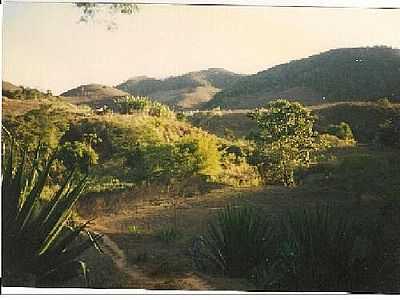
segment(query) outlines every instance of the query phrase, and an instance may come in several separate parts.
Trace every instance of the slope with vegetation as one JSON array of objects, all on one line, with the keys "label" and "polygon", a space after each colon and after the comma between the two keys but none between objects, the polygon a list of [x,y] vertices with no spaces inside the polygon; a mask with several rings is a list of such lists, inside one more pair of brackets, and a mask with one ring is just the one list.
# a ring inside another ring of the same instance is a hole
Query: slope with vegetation
[{"label": "slope with vegetation", "polygon": [[17,86],[11,83],[6,81],[2,81],[2,93],[3,97],[10,99],[23,100],[36,100],[49,99],[53,98],[52,92],[49,90],[45,93],[40,91],[37,89],[21,86]]},{"label": "slope with vegetation", "polygon": [[[43,234],[11,235],[8,246],[28,242],[37,245],[24,253],[25,260],[10,267],[10,273],[18,274],[15,267],[25,273],[24,266],[31,273],[41,254],[49,251],[50,262],[61,262],[48,272],[48,264],[41,263],[45,273],[54,274],[65,267],[63,257],[74,275],[82,264],[68,251],[89,243],[67,226],[79,220],[95,220],[90,228],[107,235],[100,246],[114,263],[114,268],[105,264],[102,256],[91,253],[88,260],[89,268],[97,270],[99,265],[106,269],[91,275],[90,287],[103,287],[108,277],[113,287],[202,289],[207,288],[285,291],[398,291],[399,264],[396,259],[400,246],[398,235],[398,205],[400,164],[398,158],[399,124],[398,105],[382,100],[377,103],[344,103],[308,108],[297,102],[282,100],[271,101],[248,115],[242,115],[254,131],[239,128],[246,139],[225,128],[221,137],[194,126],[166,106],[146,97],[122,96],[112,100],[114,112],[98,112],[54,101],[20,114],[5,113],[3,124],[33,158],[37,148],[40,154],[52,155],[52,162],[32,160],[42,175],[37,186],[27,190],[27,200],[19,200],[11,203],[30,203],[21,207],[22,224],[48,223]],[[10,163],[4,169],[14,183],[6,194],[18,200],[20,174],[27,174],[23,164],[11,165],[15,158],[5,151],[3,161]],[[79,191],[72,188],[63,193],[67,180],[78,180],[90,174],[85,182],[88,186],[74,212],[70,209]],[[59,222],[49,224],[46,215],[63,215]],[[64,238],[63,233],[80,238],[74,242]],[[10,214],[14,220],[15,204]],[[25,263],[31,257],[33,265]]]},{"label": "slope with vegetation", "polygon": [[208,101],[219,91],[230,85],[242,76],[241,75],[222,69],[214,68],[206,70],[188,73],[180,76],[170,77],[163,80],[145,77],[139,77],[133,78],[117,86],[117,88],[136,96],[147,96],[170,106],[187,109],[193,109],[198,108],[204,103]]},{"label": "slope with vegetation", "polygon": [[400,100],[400,50],[381,46],[383,47],[351,48],[335,49],[317,55],[276,66],[256,74],[241,78],[229,87],[216,94],[212,100],[207,103],[204,107],[239,108],[255,108],[267,101],[279,98],[294,99],[308,105],[341,101],[371,101],[386,97],[391,100]]}]

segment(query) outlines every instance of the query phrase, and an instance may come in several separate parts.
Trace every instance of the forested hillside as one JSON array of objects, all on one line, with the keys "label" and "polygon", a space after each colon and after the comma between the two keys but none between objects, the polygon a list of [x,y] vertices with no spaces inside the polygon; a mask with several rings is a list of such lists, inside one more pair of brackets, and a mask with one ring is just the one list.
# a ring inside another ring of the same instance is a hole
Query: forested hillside
[{"label": "forested hillside", "polygon": [[388,98],[392,100],[400,100],[400,50],[387,47],[366,47],[364,48],[352,48],[336,49],[284,64],[276,66],[256,74],[244,77],[237,81],[231,86],[216,94],[212,100],[206,104],[206,107],[237,108],[254,108],[261,105],[266,101],[278,98],[295,99],[307,104],[313,104],[342,101],[369,101],[381,98]]}]

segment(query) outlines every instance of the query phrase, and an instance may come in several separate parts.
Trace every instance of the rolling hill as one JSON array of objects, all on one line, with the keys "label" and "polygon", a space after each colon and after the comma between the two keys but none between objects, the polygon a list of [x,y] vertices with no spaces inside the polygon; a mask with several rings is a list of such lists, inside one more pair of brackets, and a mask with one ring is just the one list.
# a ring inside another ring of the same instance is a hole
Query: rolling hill
[{"label": "rolling hill", "polygon": [[239,79],[235,83],[216,94],[203,108],[210,108],[217,107],[233,109],[242,108],[254,108],[260,106],[269,100],[280,98],[293,99],[298,100],[304,104],[309,105],[342,101],[371,101],[386,97],[392,100],[400,100],[400,50],[387,47],[381,46],[377,47],[335,49],[302,59],[279,65],[253,75],[245,76]]},{"label": "rolling hill", "polygon": [[17,91],[22,91],[22,88],[11,83],[7,81],[2,81],[2,92],[3,96],[9,97],[9,95]]},{"label": "rolling hill", "polygon": [[182,109],[193,109],[198,108],[203,104],[209,101],[216,93],[232,84],[243,75],[237,74],[223,69],[215,68],[195,72],[191,72],[180,76],[170,77],[163,80],[141,76],[130,79],[116,87],[117,88],[133,95],[147,96],[153,99],[168,105],[172,107],[176,107]]},{"label": "rolling hill", "polygon": [[73,89],[66,91],[60,95],[67,101],[73,104],[79,105],[82,104],[86,104],[93,107],[101,106],[106,104],[109,105],[112,103],[112,99],[115,97],[125,96],[129,94],[116,88],[104,85],[96,84],[90,84],[86,85],[82,85]]}]

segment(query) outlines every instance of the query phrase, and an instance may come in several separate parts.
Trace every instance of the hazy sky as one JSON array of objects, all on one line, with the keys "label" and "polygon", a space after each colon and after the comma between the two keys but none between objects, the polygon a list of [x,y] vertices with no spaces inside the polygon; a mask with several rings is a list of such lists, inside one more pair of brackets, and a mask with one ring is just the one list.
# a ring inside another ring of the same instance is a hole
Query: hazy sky
[{"label": "hazy sky", "polygon": [[117,16],[118,30],[108,31],[102,22],[83,24],[78,22],[81,11],[71,4],[20,3],[6,2],[4,6],[3,53],[3,79],[21,85],[52,90],[59,93],[81,84],[96,83],[115,85],[131,77],[141,75],[164,77],[212,67],[218,67],[241,73],[255,73],[274,65],[318,53],[332,48],[383,45],[400,48],[400,10],[289,8],[157,5],[142,5],[138,14],[129,17]]}]

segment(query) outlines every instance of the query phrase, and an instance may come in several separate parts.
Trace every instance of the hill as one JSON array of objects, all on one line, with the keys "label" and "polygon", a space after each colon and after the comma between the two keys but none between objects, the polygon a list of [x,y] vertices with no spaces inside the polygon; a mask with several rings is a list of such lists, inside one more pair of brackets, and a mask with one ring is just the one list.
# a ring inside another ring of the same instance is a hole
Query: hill
[{"label": "hill", "polygon": [[6,81],[2,81],[2,96],[10,99],[27,100],[37,100],[49,98],[53,98],[52,97],[51,91],[47,91],[45,94],[37,89],[21,86],[18,86],[12,83]]},{"label": "hill", "polygon": [[22,88],[11,83],[7,81],[2,81],[2,90],[3,96],[9,97],[7,95],[13,92],[18,91],[22,91]]},{"label": "hill", "polygon": [[117,97],[129,95],[129,94],[116,88],[104,85],[96,84],[90,84],[86,85],[82,85],[73,89],[66,91],[60,95],[67,101],[73,104],[86,104],[93,107],[97,106],[101,106],[107,104],[111,104],[114,97]]},{"label": "hill", "polygon": [[183,109],[192,109],[200,107],[204,103],[208,102],[216,93],[234,83],[241,75],[223,69],[215,68],[195,72],[191,72],[180,76],[170,77],[163,80],[141,76],[132,78],[117,86],[117,88],[133,95],[146,96],[173,107],[177,107]]},{"label": "hill", "polygon": [[295,99],[307,105],[335,102],[344,100],[351,101],[371,101],[386,97],[392,100],[400,100],[400,50],[381,46],[383,47],[350,48],[336,49],[302,59],[279,65],[253,75],[242,77],[229,87],[218,93],[203,107],[210,108],[214,107],[229,108],[254,108],[260,106],[269,100],[280,98]]}]

